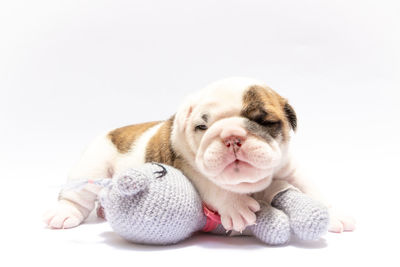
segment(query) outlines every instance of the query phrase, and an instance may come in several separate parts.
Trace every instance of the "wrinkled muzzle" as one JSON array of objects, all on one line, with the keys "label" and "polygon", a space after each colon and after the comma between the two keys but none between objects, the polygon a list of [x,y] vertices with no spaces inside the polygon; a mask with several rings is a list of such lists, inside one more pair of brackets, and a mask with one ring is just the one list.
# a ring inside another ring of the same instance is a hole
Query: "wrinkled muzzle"
[{"label": "wrinkled muzzle", "polygon": [[272,138],[268,141],[254,135],[247,131],[244,125],[244,118],[235,117],[221,120],[214,123],[203,136],[196,157],[196,163],[200,171],[206,176],[218,184],[237,185],[243,183],[255,183],[271,175],[275,167],[279,164],[281,156],[281,151],[278,143]]}]

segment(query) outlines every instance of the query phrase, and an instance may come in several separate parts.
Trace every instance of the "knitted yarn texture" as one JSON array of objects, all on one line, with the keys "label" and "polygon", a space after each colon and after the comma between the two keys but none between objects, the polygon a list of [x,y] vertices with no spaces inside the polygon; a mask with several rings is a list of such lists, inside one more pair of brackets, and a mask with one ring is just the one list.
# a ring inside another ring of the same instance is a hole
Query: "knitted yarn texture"
[{"label": "knitted yarn texture", "polygon": [[104,209],[106,218],[115,232],[124,238],[135,243],[154,244],[162,245],[176,243],[189,237],[192,233],[201,229],[205,223],[205,218],[202,211],[202,202],[196,190],[186,177],[178,170],[167,165],[155,164],[145,164],[140,170],[130,169],[122,174],[115,178],[112,185],[102,191],[100,195],[100,202]]},{"label": "knitted yarn texture", "polygon": [[[206,225],[206,217],[203,212],[202,202],[198,193],[192,184],[182,172],[170,166],[156,163],[146,163],[139,169],[131,169],[113,178],[113,181],[100,192],[100,202],[104,209],[105,217],[115,232],[125,239],[136,243],[160,245],[174,244],[189,237],[195,232],[199,231]],[[289,242],[291,235],[291,231],[301,239],[306,240],[316,240],[326,232],[329,220],[326,208],[300,192],[292,189],[277,194],[271,204],[260,202],[261,209],[256,214],[257,218],[256,225],[249,226],[242,234],[253,235],[264,243],[271,245],[279,245]],[[220,224],[212,233],[217,234],[227,234]]]},{"label": "knitted yarn texture", "polygon": [[328,209],[320,203],[314,200],[308,196],[296,190],[290,189],[289,190],[282,192],[275,196],[272,202],[272,206],[273,206],[287,214],[292,231],[299,239],[307,241],[314,240],[318,240],[322,234],[326,233],[329,225],[329,216]]}]

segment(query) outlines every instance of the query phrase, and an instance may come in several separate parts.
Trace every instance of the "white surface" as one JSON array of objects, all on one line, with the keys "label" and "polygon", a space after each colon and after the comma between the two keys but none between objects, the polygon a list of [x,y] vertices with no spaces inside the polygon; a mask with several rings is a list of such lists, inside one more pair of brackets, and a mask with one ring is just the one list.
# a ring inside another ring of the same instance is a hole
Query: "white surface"
[{"label": "white surface", "polygon": [[[393,1],[195,1],[52,1],[4,1],[0,3],[0,164],[1,171],[0,202],[2,211],[0,234],[2,249],[1,266],[39,265],[46,266],[71,266],[91,263],[100,266],[194,265],[203,266],[211,263],[224,266],[279,265],[325,266],[375,264],[383,266],[398,266],[399,214],[399,105],[399,5]],[[250,238],[228,238],[199,235],[175,247],[150,247],[127,244],[111,233],[106,223],[95,220],[72,230],[56,231],[45,229],[40,220],[42,213],[55,202],[59,185],[65,183],[67,172],[87,143],[101,131],[137,122],[168,118],[184,96],[211,81],[233,75],[250,76],[264,80],[289,99],[298,113],[299,127],[296,141],[297,153],[303,164],[329,199],[358,220],[358,229],[355,233],[329,234],[320,242],[309,244],[294,242],[284,247],[267,247]]]}]

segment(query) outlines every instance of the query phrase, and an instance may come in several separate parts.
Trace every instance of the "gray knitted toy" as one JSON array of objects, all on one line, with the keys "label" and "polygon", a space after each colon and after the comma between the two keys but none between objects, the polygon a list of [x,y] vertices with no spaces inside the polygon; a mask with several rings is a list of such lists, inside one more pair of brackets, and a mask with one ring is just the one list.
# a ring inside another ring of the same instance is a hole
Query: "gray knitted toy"
[{"label": "gray knitted toy", "polygon": [[[103,189],[100,194],[100,203],[104,210],[105,216],[115,232],[124,238],[135,243],[164,245],[176,243],[189,237],[195,232],[202,230],[210,231],[213,227],[212,233],[219,234],[227,234],[222,226],[212,227],[218,214],[210,214],[209,210],[203,206],[200,198],[196,190],[186,177],[178,170],[170,166],[156,163],[145,163],[141,169],[131,169],[113,178],[112,182]],[[328,224],[328,214],[327,209],[303,194],[292,189],[278,194],[273,200],[272,206],[267,203],[261,203],[261,209],[257,214],[256,225],[249,226],[243,234],[251,235],[268,244],[275,245],[287,243],[290,239],[291,229],[295,235],[304,240],[317,240],[326,232]]]}]

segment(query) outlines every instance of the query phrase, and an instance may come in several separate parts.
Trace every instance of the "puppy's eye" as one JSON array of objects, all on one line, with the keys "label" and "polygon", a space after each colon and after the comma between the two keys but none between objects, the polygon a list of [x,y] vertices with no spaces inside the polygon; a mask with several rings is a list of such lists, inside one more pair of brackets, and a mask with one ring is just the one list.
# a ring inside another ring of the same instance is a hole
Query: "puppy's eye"
[{"label": "puppy's eye", "polygon": [[206,125],[202,124],[203,125],[199,125],[195,126],[195,130],[194,128],[195,131],[201,130],[199,131],[204,131],[208,129],[208,127]]},{"label": "puppy's eye", "polygon": [[271,121],[265,120],[261,117],[259,117],[255,119],[255,123],[256,122],[261,125],[267,127],[272,127],[277,128],[281,126],[281,121]]},{"label": "puppy's eye", "polygon": [[263,126],[272,127],[279,127],[281,125],[281,121],[264,121],[261,123]]}]

